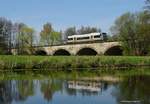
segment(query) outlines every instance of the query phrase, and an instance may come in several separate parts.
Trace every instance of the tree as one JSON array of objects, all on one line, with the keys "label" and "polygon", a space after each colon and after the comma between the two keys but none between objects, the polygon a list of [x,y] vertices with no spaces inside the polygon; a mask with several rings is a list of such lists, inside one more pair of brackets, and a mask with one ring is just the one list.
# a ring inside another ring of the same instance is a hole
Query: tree
[{"label": "tree", "polygon": [[12,42],[11,37],[12,29],[12,25],[11,21],[10,21],[6,19],[1,17],[0,20],[0,53],[3,54],[10,54],[11,52],[11,40]]},{"label": "tree", "polygon": [[41,38],[40,42],[41,40],[42,44],[46,45],[50,45],[51,43],[51,37],[50,37],[52,30],[53,32],[52,25],[50,23],[46,23],[43,27],[43,29],[40,33]]},{"label": "tree", "polygon": [[77,34],[76,29],[76,27],[71,27],[67,28],[64,34],[67,36],[69,36]]},{"label": "tree", "polygon": [[138,14],[139,24],[138,22],[137,31],[137,35],[139,38],[138,44],[140,55],[148,54],[150,50],[150,43],[149,45],[150,41],[150,22],[149,24],[150,18],[149,17],[150,15],[146,15],[148,14],[144,12],[142,12]]},{"label": "tree", "polygon": [[34,34],[34,29],[31,28],[27,26],[23,26],[23,28],[22,26],[18,35],[19,44],[20,54],[32,54],[34,52],[33,48]]},{"label": "tree", "polygon": [[20,36],[21,30],[22,28],[26,26],[24,23],[14,23],[12,27],[12,45],[14,49],[15,47],[18,51],[18,53],[21,53],[19,51],[21,51],[20,46],[22,46],[22,41],[21,43],[20,39],[18,39],[19,34]]},{"label": "tree", "polygon": [[43,30],[40,32],[41,40],[40,40],[43,45],[53,45],[60,42],[61,40],[61,36],[60,32],[53,31],[55,30],[53,29],[51,24],[50,23],[46,23],[43,27]]},{"label": "tree", "polygon": [[123,47],[125,51],[125,54],[130,55],[143,55],[147,54],[147,51],[148,53],[150,46],[149,47],[150,40],[149,42],[150,38],[150,29],[148,21],[146,17],[148,16],[143,12],[134,14],[130,13],[126,13],[121,16],[115,21],[115,25],[113,27],[114,32],[115,30],[115,35],[116,33],[119,37],[119,38],[122,42]]},{"label": "tree", "polygon": [[61,39],[61,33],[59,32],[53,31],[51,34],[50,39],[51,37],[51,42],[52,46],[53,44],[57,44],[60,43]]}]

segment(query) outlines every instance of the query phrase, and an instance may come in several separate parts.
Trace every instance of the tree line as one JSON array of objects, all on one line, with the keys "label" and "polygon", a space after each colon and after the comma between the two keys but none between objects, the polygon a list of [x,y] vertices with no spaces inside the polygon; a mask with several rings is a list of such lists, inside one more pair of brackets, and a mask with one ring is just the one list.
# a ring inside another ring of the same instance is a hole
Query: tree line
[{"label": "tree line", "polygon": [[86,27],[82,26],[81,28],[77,30],[75,27],[71,27],[67,28],[64,32],[60,31],[56,31],[53,27],[51,23],[47,22],[47,23],[43,25],[43,28],[39,34],[40,35],[36,35],[38,34],[34,29],[23,23],[12,23],[12,21],[5,19],[7,18],[0,17],[0,54],[11,54],[11,49],[13,48],[17,49],[18,52],[16,53],[21,54],[33,54],[35,50],[34,49],[33,47],[36,46],[47,46],[61,44],[65,41],[67,40],[67,36],[78,34],[83,34],[95,32],[100,32],[100,29],[98,29],[95,27]]},{"label": "tree line", "polygon": [[123,48],[125,56],[126,55],[146,55],[150,54],[150,0],[146,0],[145,5],[146,3],[146,5],[143,10],[143,11],[138,12],[134,13],[130,13],[130,12],[125,13],[118,18],[116,20],[113,26],[111,27],[112,37],[110,37],[110,40],[117,41],[121,41]]}]

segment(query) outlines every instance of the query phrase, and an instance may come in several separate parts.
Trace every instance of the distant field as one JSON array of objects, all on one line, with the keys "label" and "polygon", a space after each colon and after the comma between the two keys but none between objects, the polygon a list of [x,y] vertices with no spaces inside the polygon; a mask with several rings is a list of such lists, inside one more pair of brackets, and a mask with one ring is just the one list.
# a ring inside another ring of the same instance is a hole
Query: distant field
[{"label": "distant field", "polygon": [[31,69],[37,70],[41,69],[42,71],[43,69],[50,70],[63,70],[61,69],[70,70],[76,69],[80,70],[97,69],[104,69],[102,68],[113,69],[127,68],[138,67],[150,67],[150,57],[146,57],[128,56],[7,56],[3,55],[5,56],[0,56],[0,67],[1,71],[8,70],[13,71],[13,70],[26,69],[33,70]]}]

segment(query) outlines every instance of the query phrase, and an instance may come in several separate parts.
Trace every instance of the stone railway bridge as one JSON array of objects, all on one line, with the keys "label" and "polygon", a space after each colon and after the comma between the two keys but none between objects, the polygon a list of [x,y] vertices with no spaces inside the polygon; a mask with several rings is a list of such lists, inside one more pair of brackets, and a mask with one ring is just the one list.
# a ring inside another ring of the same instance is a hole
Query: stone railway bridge
[{"label": "stone railway bridge", "polygon": [[[103,43],[84,43],[80,44],[82,43],[76,44],[69,44],[54,46],[37,47],[35,47],[35,55],[52,55],[56,56],[63,55],[69,55],[67,56],[72,55],[122,55],[123,49],[122,51],[121,44],[118,42],[105,42]],[[13,49],[12,52],[12,54],[16,55],[17,53],[16,49]]]}]

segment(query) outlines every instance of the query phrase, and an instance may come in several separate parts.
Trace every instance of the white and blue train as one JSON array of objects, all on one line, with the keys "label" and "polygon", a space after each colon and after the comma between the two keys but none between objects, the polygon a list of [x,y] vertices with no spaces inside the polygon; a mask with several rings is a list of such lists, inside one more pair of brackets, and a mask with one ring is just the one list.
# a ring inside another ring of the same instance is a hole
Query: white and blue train
[{"label": "white and blue train", "polygon": [[75,43],[84,42],[88,42],[101,41],[105,41],[107,36],[107,34],[105,33],[90,33],[88,34],[76,35],[68,36],[67,41],[67,43]]}]

